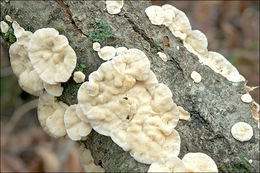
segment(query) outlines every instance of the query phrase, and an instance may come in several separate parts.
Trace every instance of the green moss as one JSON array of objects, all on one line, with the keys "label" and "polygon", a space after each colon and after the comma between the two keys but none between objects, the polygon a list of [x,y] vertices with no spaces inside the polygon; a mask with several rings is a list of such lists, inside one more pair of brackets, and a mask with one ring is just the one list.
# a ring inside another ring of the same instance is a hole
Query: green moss
[{"label": "green moss", "polygon": [[62,29],[60,27],[56,27],[55,29],[59,32],[60,35],[62,31]]},{"label": "green moss", "polygon": [[86,64],[82,63],[78,64],[77,63],[75,70],[73,71],[79,71],[84,72],[82,71],[86,68]]},{"label": "green moss", "polygon": [[9,45],[15,42],[16,41],[16,37],[15,37],[13,28],[12,27],[10,23],[9,25],[9,29],[7,33],[2,33],[4,32],[0,31],[0,35],[2,38],[2,39],[6,41]]},{"label": "green moss", "polygon": [[246,160],[241,154],[239,157],[241,159],[234,159],[233,161],[229,163],[225,163],[220,167],[220,171],[222,171],[222,173],[225,169],[229,172],[254,172],[254,171],[251,165]]},{"label": "green moss", "polygon": [[89,39],[93,42],[97,42],[102,43],[104,42],[109,38],[113,37],[113,35],[106,21],[101,20],[97,20],[94,25],[94,31],[90,33],[89,34]]},{"label": "green moss", "polygon": [[157,52],[157,48],[154,47],[150,49],[151,54],[152,53],[156,53]]},{"label": "green moss", "polygon": [[54,96],[54,102],[59,102],[60,101],[58,97]]}]

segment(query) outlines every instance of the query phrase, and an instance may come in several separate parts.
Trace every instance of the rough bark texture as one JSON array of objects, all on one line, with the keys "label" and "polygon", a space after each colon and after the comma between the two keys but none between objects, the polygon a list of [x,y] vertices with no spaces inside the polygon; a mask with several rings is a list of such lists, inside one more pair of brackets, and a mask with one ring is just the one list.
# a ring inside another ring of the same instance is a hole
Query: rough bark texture
[{"label": "rough bark texture", "polygon": [[[85,64],[84,73],[87,75],[96,70],[103,61],[99,58],[97,54],[92,48],[92,43],[88,37],[89,33],[93,31],[93,25],[96,20],[103,20],[107,22],[114,37],[106,41],[101,45],[124,46],[130,48],[137,48],[145,52],[151,63],[151,68],[156,75],[159,81],[167,85],[171,90],[173,94],[173,99],[175,103],[191,113],[191,121],[179,121],[177,129],[181,137],[181,151],[179,157],[182,158],[186,152],[202,152],[207,154],[214,159],[220,171],[235,171],[238,164],[242,167],[252,166],[244,169],[259,172],[259,132],[256,121],[252,117],[250,105],[242,102],[240,98],[242,94],[246,93],[245,86],[245,82],[235,83],[230,82],[220,75],[214,72],[208,67],[200,64],[197,57],[188,52],[184,47],[181,41],[173,36],[168,29],[162,26],[158,26],[152,25],[146,16],[144,10],[152,4],[147,1],[126,1],[120,15],[111,15],[106,12],[104,1],[17,1],[11,0],[10,3],[1,2],[1,21],[7,13],[24,28],[33,32],[40,28],[47,27],[60,28],[62,34],[68,38],[78,57],[78,64]],[[125,172],[134,171],[143,172],[147,171],[149,165],[145,165],[137,162],[126,152],[119,147],[108,137],[103,136],[93,131],[87,141],[83,141],[86,147],[90,149],[97,165],[101,163],[107,172]],[[241,143],[233,138],[230,132],[232,125],[240,121],[248,122],[254,128],[254,136],[250,141]],[[68,104],[77,104],[76,93],[78,86],[71,79],[68,83],[64,84],[65,88],[64,93],[61,99]],[[190,77],[191,72],[195,70],[202,75],[202,81],[198,84],[193,83]],[[156,55],[157,51],[164,51],[168,56],[169,60],[165,63]],[[252,159],[252,164],[243,161],[243,157],[247,160]],[[170,43],[167,45],[167,37]],[[176,46],[180,46],[178,51]]]}]

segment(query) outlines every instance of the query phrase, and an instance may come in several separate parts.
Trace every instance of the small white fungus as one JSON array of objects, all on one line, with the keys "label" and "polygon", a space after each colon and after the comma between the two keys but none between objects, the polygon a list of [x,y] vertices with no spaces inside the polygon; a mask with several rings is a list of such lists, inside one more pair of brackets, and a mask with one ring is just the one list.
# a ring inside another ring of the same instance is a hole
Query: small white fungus
[{"label": "small white fungus", "polygon": [[199,83],[201,80],[202,79],[200,74],[198,72],[194,71],[191,73],[191,77],[195,83]]},{"label": "small white fungus", "polygon": [[13,21],[13,19],[8,15],[6,15],[5,18],[7,21],[12,23]]},{"label": "small white fungus", "polygon": [[177,50],[181,49],[179,48],[181,47],[177,46]]},{"label": "small white fungus", "polygon": [[93,50],[96,51],[100,51],[100,47],[101,47],[99,43],[98,42],[94,42],[93,45]]},{"label": "small white fungus", "polygon": [[109,14],[116,14],[120,13],[122,6],[123,8],[124,1],[122,0],[106,0],[106,7]]},{"label": "small white fungus", "polygon": [[246,93],[248,94],[244,94],[241,96],[241,100],[246,103],[249,103],[253,101],[253,100],[250,94]]},{"label": "small white fungus", "polygon": [[85,74],[84,73],[80,71],[76,71],[75,73],[74,71],[73,78],[76,83],[80,83],[84,82],[85,78]]},{"label": "small white fungus", "polygon": [[4,21],[2,21],[0,22],[1,28],[1,32],[6,33],[7,33],[9,29],[9,25]]},{"label": "small white fungus", "polygon": [[161,59],[165,62],[167,62],[167,57],[165,53],[159,52],[157,53]]},{"label": "small white fungus", "polygon": [[103,49],[102,47],[98,53],[99,57],[104,60],[106,61],[111,59],[115,56],[116,52],[116,49],[114,47],[110,46],[104,46]]},{"label": "small white fungus", "polygon": [[253,130],[251,126],[247,123],[243,122],[239,122],[235,124],[234,124],[231,129],[231,133],[233,137],[237,140],[242,141],[240,142],[249,141],[253,135]]}]

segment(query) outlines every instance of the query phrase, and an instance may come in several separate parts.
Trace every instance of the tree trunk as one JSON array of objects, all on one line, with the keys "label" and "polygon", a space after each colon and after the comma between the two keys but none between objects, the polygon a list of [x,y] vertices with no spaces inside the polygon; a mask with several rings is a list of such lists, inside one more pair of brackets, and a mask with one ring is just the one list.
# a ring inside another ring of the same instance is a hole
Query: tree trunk
[{"label": "tree trunk", "polygon": [[[175,129],[179,132],[181,139],[181,151],[179,157],[182,158],[187,152],[202,152],[207,154],[214,159],[220,172],[235,171],[238,164],[247,171],[259,172],[259,132],[257,128],[257,123],[252,117],[250,104],[243,103],[240,98],[242,94],[246,93],[245,82],[233,83],[213,71],[207,66],[201,64],[196,56],[186,50],[181,40],[173,36],[169,30],[163,26],[156,26],[151,24],[144,11],[147,7],[152,4],[148,1],[125,1],[123,8],[119,15],[110,15],[105,9],[105,2],[99,0],[93,1],[16,1],[12,0],[8,3],[1,1],[1,21],[7,13],[24,28],[33,32],[41,28],[51,27],[60,29],[62,34],[66,36],[77,55],[78,59],[78,64],[85,64],[84,72],[87,76],[98,68],[103,61],[98,56],[96,52],[92,49],[92,43],[88,35],[94,30],[93,25],[97,20],[102,20],[107,22],[114,36],[101,43],[102,46],[109,45],[116,47],[124,46],[128,48],[137,48],[143,51],[148,57],[151,63],[151,69],[156,75],[158,80],[168,86],[171,90],[173,94],[173,99],[176,104],[191,113],[191,120],[187,121],[180,121]],[[108,137],[103,136],[93,131],[86,141],[82,141],[91,151],[96,164],[102,165],[107,172],[146,172],[150,166],[138,162],[133,159],[128,152],[125,152]],[[241,143],[233,138],[230,132],[231,126],[240,121],[248,122],[254,128],[254,135],[250,141]],[[76,97],[78,85],[71,79],[64,86],[64,92],[60,99],[69,105],[77,103]],[[202,77],[202,81],[196,85],[190,77],[191,71],[198,71]],[[157,51],[162,51],[168,55],[168,61],[164,62],[157,56]],[[251,164],[245,160],[254,160]]]}]

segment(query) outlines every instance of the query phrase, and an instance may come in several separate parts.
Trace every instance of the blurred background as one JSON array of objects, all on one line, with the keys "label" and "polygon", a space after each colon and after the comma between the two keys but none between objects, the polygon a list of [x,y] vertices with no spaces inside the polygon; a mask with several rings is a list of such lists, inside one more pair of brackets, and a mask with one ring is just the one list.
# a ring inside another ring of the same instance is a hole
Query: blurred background
[{"label": "blurred background", "polygon": [[[17,78],[13,75],[8,58],[8,51],[3,45],[1,39],[1,86],[0,90],[1,104],[1,172],[5,172],[9,171],[14,172],[78,172],[82,171],[78,159],[78,144],[67,139],[55,139],[50,137],[42,130],[37,119],[36,108],[36,98],[22,91],[17,82]],[[208,48],[209,50],[218,52],[225,56],[239,71],[248,81],[249,86],[259,86],[259,1],[152,1],[154,5],[171,4],[186,13],[191,23],[193,29],[197,29],[202,31],[207,36],[209,44]],[[259,88],[250,93],[257,103],[259,103]]]}]

